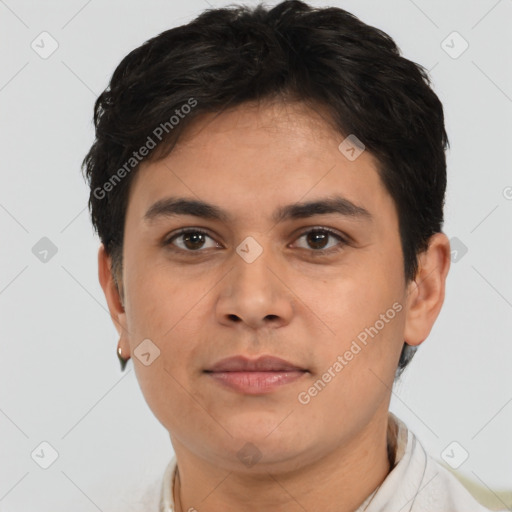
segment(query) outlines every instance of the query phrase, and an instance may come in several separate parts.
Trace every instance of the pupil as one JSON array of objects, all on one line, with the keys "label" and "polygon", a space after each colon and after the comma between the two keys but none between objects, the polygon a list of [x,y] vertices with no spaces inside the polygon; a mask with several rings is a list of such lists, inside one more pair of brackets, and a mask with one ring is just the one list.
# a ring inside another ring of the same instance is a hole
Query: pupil
[{"label": "pupil", "polygon": [[[313,247],[319,249],[325,247],[328,236],[326,233],[320,232],[313,232],[308,234],[308,242],[310,242]],[[320,242],[320,244],[317,243]]]}]

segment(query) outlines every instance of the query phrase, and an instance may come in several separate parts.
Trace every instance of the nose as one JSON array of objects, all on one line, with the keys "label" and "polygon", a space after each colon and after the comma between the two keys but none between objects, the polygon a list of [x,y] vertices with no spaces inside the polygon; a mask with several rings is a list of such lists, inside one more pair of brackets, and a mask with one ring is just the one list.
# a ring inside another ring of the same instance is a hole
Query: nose
[{"label": "nose", "polygon": [[293,294],[286,282],[285,274],[278,264],[267,255],[265,250],[256,260],[249,263],[237,254],[234,255],[233,268],[221,282],[221,288],[216,306],[216,313],[218,321],[224,325],[232,326],[237,323],[246,325],[253,329],[257,329],[265,327],[281,327],[290,323],[293,313]]}]

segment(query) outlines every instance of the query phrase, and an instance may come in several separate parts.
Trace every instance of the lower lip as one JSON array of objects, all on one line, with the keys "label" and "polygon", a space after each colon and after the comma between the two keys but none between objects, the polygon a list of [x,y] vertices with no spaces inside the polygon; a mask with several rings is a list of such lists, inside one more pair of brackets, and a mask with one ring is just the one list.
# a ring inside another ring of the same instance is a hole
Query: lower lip
[{"label": "lower lip", "polygon": [[246,394],[251,394],[255,395],[269,393],[274,391],[282,386],[300,379],[306,372],[298,370],[296,371],[266,371],[258,372],[254,371],[248,372],[208,372],[209,375],[218,382],[236,391]]}]

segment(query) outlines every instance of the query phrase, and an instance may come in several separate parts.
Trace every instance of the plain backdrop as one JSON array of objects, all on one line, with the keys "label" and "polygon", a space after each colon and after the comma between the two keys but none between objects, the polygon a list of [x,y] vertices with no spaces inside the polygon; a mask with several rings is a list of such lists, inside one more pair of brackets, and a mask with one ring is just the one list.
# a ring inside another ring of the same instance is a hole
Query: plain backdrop
[{"label": "plain backdrop", "polygon": [[[0,165],[0,510],[49,512],[109,510],[116,497],[160,479],[172,453],[168,433],[150,411],[137,385],[131,361],[122,375],[116,355],[117,334],[111,322],[97,277],[98,240],[93,232],[86,207],[89,192],[80,172],[81,161],[93,141],[92,105],[122,58],[131,50],[165,29],[186,23],[210,5],[204,0],[177,2],[153,0],[78,0],[58,1],[0,0],[0,139],[2,146]],[[453,240],[453,262],[448,279],[445,305],[432,331],[393,392],[392,410],[408,424],[436,460],[453,441],[470,455],[458,470],[492,490],[512,488],[512,160],[510,150],[512,131],[512,0],[312,1],[312,6],[338,5],[392,35],[406,57],[429,68],[435,90],[444,104],[449,142],[445,233]],[[43,451],[48,463],[55,451],[56,461],[45,470],[36,456]],[[228,5],[224,1],[209,0],[212,6]]]}]

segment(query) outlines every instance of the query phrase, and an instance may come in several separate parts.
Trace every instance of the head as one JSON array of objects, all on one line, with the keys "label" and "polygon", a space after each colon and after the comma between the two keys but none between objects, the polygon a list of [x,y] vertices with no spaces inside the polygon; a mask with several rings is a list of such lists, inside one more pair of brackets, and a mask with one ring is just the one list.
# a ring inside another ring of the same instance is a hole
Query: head
[{"label": "head", "polygon": [[[124,57],[95,106],[96,139],[83,163],[91,191],[89,204],[93,223],[101,240],[98,273],[125,353],[131,354],[139,382],[152,411],[177,441],[212,457],[232,458],[233,439],[255,442],[278,460],[321,456],[332,444],[355,435],[376,414],[384,415],[389,404],[390,386],[428,335],[442,305],[449,262],[449,242],[442,232],[447,142],[442,107],[423,68],[403,57],[390,36],[338,8],[314,9],[299,1],[286,1],[274,7],[209,9],[189,24],[163,32]],[[239,354],[246,356],[273,355],[291,362],[303,372],[300,378],[274,392],[247,396],[212,381],[209,371],[220,359]],[[145,339],[159,355],[148,367],[134,355]],[[266,436],[293,408],[294,412],[271,436]],[[327,425],[321,411],[333,414]]]}]

